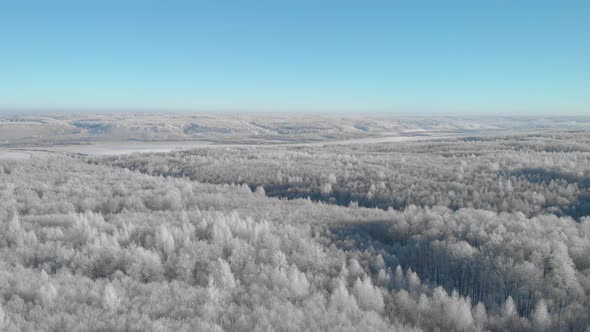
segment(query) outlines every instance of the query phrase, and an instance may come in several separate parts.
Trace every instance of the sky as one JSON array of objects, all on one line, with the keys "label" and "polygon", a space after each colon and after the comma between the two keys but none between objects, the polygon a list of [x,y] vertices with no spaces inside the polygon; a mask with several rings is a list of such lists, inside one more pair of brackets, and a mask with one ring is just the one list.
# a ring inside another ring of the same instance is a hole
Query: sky
[{"label": "sky", "polygon": [[381,112],[398,114],[567,114],[590,115],[590,1],[345,1],[288,1],[173,1],[119,1],[0,0],[0,110],[151,110],[335,112]]}]

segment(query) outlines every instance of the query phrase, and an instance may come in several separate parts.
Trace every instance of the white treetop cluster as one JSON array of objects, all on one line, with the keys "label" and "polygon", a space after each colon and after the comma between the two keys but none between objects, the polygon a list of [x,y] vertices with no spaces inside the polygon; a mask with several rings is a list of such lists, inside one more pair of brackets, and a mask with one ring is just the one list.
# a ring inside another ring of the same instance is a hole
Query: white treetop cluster
[{"label": "white treetop cluster", "polygon": [[190,178],[195,181],[218,184],[247,184],[253,188],[263,185],[266,195],[293,198],[308,198],[345,205],[355,202],[366,207],[403,208],[409,205],[428,206],[445,206],[454,209],[467,207],[502,212],[522,212],[529,216],[545,213],[582,217],[590,206],[590,135],[563,133],[540,137],[536,135],[494,138],[474,138],[392,144],[327,145],[323,147],[313,146],[293,146],[205,148],[148,157],[137,155],[92,160],[95,162],[137,170],[147,174]]},{"label": "white treetop cluster", "polygon": [[183,152],[87,159],[37,153],[27,160],[0,160],[0,331],[74,330],[201,331],[546,331],[559,330],[584,331],[590,324],[590,227],[588,190],[590,186],[590,135],[564,132],[530,136],[492,137],[385,144],[212,147]]}]

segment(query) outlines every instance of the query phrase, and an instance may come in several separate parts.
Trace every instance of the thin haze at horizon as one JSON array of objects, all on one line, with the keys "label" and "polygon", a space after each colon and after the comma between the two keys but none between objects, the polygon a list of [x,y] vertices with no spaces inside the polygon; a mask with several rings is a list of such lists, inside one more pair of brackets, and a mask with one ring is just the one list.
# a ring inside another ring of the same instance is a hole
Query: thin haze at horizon
[{"label": "thin haze at horizon", "polygon": [[0,109],[148,110],[354,112],[508,114],[590,114],[590,2],[582,1],[286,1],[5,1],[0,4]]}]

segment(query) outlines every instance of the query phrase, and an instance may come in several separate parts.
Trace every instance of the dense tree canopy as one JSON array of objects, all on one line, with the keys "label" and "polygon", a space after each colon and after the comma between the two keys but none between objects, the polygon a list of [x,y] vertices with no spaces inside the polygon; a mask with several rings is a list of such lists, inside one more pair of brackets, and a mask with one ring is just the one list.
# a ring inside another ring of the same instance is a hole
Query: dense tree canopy
[{"label": "dense tree canopy", "polygon": [[588,215],[590,175],[589,135],[564,132],[540,135],[454,139],[388,144],[210,147],[184,152],[85,159],[38,153],[28,160],[0,160],[0,331],[39,330],[314,330],[347,331],[370,330],[430,331],[585,330],[590,324],[590,219]]}]

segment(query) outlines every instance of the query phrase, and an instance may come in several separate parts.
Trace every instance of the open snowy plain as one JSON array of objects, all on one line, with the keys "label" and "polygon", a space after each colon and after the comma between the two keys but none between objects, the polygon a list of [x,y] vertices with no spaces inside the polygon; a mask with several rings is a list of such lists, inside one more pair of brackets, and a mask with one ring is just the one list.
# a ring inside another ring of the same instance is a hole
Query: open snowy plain
[{"label": "open snowy plain", "polygon": [[590,118],[419,118],[253,115],[233,115],[124,113],[104,114],[5,116],[0,119],[0,331],[126,331],[588,331],[590,320]]}]

